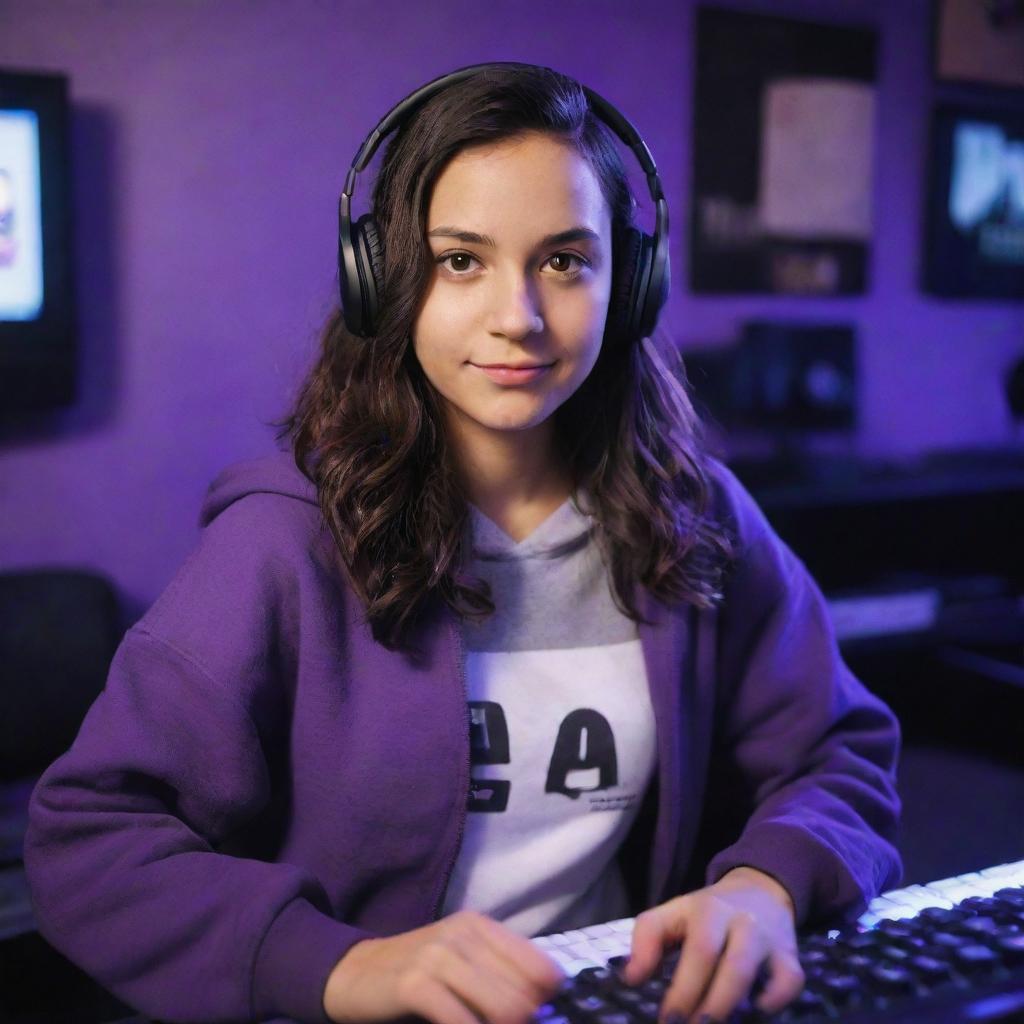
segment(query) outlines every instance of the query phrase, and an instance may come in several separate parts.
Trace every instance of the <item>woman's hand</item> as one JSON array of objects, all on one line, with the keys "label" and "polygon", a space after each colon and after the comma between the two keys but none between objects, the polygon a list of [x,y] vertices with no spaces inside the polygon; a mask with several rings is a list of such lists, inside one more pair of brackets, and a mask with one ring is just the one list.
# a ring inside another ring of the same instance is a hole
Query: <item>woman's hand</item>
[{"label": "woman's hand", "polygon": [[668,901],[637,916],[633,934],[631,958],[622,973],[628,984],[638,984],[647,979],[662,959],[666,946],[683,942],[682,953],[661,1006],[661,1021],[669,1021],[676,1015],[696,1022],[705,1014],[713,1020],[724,1020],[750,991],[762,963],[767,960],[771,978],[754,1005],[770,1014],[778,1011],[798,995],[805,981],[797,954],[793,903],[786,889],[767,874],[748,867],[739,867],[727,873],[715,884]]},{"label": "woman's hand", "polygon": [[325,987],[324,1008],[329,1018],[339,1024],[368,1024],[414,1014],[438,1024],[478,1024],[481,1019],[494,1024],[524,1024],[533,1012],[553,995],[565,976],[555,962],[528,940],[484,915],[463,910],[433,924],[388,938],[363,940],[352,947],[334,968]]}]

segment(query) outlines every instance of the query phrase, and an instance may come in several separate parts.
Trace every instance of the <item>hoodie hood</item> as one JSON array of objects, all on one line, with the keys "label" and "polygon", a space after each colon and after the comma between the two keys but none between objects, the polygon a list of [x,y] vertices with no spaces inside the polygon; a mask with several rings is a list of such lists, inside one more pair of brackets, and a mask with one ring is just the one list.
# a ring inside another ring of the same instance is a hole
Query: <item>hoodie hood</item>
[{"label": "hoodie hood", "polygon": [[560,558],[577,550],[586,544],[596,521],[593,517],[583,512],[571,496],[526,538],[517,542],[476,506],[468,502],[474,554],[479,559],[490,561],[516,561],[529,558],[548,559]]},{"label": "hoodie hood", "polygon": [[291,450],[264,457],[233,464],[222,471],[209,486],[202,504],[199,519],[200,526],[205,527],[234,502],[249,494],[258,493],[272,493],[296,499],[318,507],[316,489],[312,482],[302,474],[296,465]]},{"label": "hoodie hood", "polygon": [[[532,558],[550,559],[564,556],[586,544],[595,522],[594,518],[588,514],[570,497],[523,541],[516,542],[473,504],[469,503],[469,515],[474,554],[479,558],[498,561]],[[204,528],[233,503],[249,494],[268,493],[291,498],[319,508],[315,485],[297,468],[291,451],[281,451],[265,457],[236,463],[225,468],[210,484],[201,506],[199,525]]]}]

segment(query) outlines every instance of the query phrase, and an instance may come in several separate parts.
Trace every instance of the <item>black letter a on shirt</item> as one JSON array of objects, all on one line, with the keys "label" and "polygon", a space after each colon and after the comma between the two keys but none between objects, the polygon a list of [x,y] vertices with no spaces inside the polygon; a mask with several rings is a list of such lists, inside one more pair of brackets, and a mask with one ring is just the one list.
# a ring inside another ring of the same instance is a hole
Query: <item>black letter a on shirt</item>
[{"label": "black letter a on shirt", "polygon": [[617,762],[614,737],[609,723],[600,713],[592,709],[577,709],[570,713],[561,723],[549,767],[545,791],[561,793],[576,800],[581,793],[609,788],[617,785]]}]

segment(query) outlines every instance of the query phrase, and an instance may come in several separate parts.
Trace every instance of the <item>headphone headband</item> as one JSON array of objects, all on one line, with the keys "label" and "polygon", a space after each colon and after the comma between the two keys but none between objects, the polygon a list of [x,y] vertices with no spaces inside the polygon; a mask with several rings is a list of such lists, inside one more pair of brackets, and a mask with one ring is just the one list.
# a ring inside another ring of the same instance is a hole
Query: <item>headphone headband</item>
[{"label": "headphone headband", "polygon": [[[393,107],[364,139],[349,169],[339,201],[339,280],[343,312],[349,328],[363,337],[368,334],[376,312],[377,290],[372,256],[356,245],[351,220],[351,201],[358,173],[364,170],[385,138],[399,127],[424,103],[450,85],[488,68],[515,68],[556,72],[551,68],[519,62],[499,61],[469,65],[435,78],[412,92]],[[644,252],[645,270],[641,293],[637,297],[635,317],[631,317],[632,327],[651,329],[668,292],[668,209],[655,163],[647,146],[633,125],[615,107],[592,90],[580,84],[592,110],[634,154],[645,174],[649,193],[655,206],[656,224],[654,236],[642,236],[647,243]],[[380,246],[374,229],[371,243]],[[360,298],[358,313],[354,308],[357,294]]]}]

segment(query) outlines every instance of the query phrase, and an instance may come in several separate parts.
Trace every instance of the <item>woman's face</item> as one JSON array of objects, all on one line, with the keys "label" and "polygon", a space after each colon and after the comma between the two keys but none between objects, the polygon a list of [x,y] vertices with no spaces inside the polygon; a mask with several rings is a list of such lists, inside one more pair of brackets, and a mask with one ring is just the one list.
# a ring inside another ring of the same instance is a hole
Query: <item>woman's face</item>
[{"label": "woman's face", "polygon": [[[611,278],[611,216],[594,172],[578,151],[548,135],[534,133],[462,151],[451,160],[436,180],[428,211],[427,234],[436,265],[413,326],[414,351],[429,381],[440,395],[456,439],[466,442],[539,428],[580,386],[598,359],[608,309]],[[544,367],[535,373],[507,374],[481,367]]]}]

